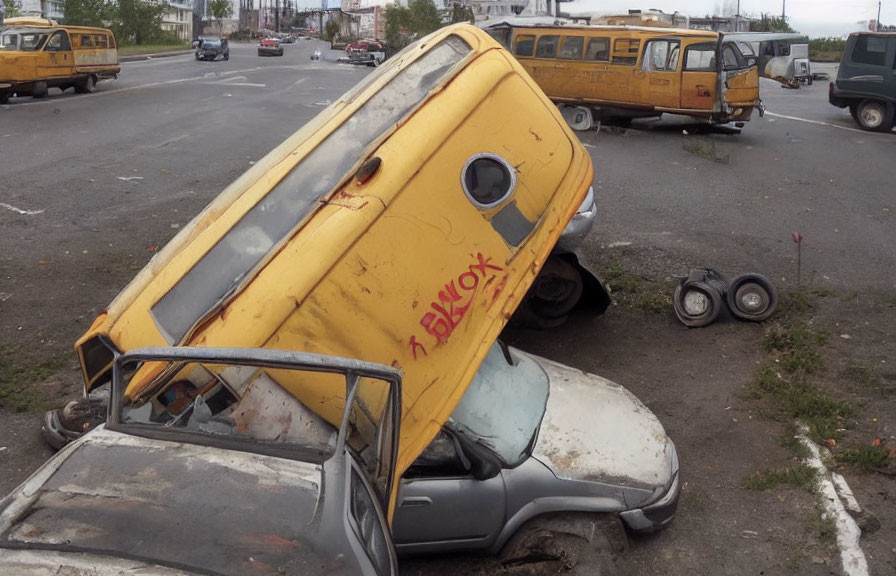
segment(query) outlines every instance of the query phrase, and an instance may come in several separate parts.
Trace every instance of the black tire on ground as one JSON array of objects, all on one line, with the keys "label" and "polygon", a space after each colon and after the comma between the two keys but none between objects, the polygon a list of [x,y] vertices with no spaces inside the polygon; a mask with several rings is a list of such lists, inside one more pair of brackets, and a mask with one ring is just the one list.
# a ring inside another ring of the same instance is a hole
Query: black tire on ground
[{"label": "black tire on ground", "polygon": [[93,93],[96,88],[96,81],[94,76],[89,75],[74,85],[76,93]]},{"label": "black tire on ground", "polygon": [[46,97],[48,92],[48,88],[46,82],[41,81],[34,84],[31,91],[31,96],[36,99],[40,99]]},{"label": "black tire on ground", "polygon": [[857,122],[862,129],[870,131],[885,131],[889,130],[893,123],[893,109],[883,102],[872,100],[864,100],[859,105],[857,111]]},{"label": "black tire on ground", "polygon": [[774,313],[778,300],[777,290],[770,280],[761,274],[751,273],[738,276],[731,281],[726,297],[727,304],[730,310],[737,318],[748,321],[761,322],[767,319]]},{"label": "black tire on ground", "polygon": [[0,91],[0,105],[4,105],[9,103],[10,94],[8,92],[4,91]]},{"label": "black tire on ground", "polygon": [[[675,287],[673,298],[673,308],[677,318],[687,327],[703,327],[713,322],[718,316],[722,308],[722,296],[716,287],[703,282],[686,282]],[[700,314],[689,314],[686,309],[685,301],[686,295],[690,292],[694,292],[703,296],[706,300],[706,310]]]},{"label": "black tire on ground", "polygon": [[615,574],[616,558],[626,551],[628,543],[625,532],[618,518],[610,514],[564,513],[547,515],[530,520],[513,535],[501,551],[500,558],[506,573],[519,576],[562,572],[574,575],[607,576]]}]

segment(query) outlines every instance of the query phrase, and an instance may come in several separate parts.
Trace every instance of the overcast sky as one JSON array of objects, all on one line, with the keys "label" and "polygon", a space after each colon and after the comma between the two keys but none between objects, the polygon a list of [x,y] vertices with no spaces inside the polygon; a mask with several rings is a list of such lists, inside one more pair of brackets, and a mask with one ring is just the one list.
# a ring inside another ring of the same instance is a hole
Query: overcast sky
[{"label": "overcast sky", "polygon": [[[812,37],[823,36],[838,36],[857,30],[856,22],[876,19],[878,4],[877,0],[740,0],[740,11],[742,15],[757,16],[762,12],[780,15],[785,1],[788,20],[793,28]],[[669,12],[679,11],[690,16],[721,15],[736,14],[738,4],[736,0],[641,0],[645,3],[640,6],[636,0],[575,0],[562,8],[567,12],[591,11],[624,13],[629,9],[641,9],[654,8]],[[881,23],[896,25],[896,0],[882,0]]]}]

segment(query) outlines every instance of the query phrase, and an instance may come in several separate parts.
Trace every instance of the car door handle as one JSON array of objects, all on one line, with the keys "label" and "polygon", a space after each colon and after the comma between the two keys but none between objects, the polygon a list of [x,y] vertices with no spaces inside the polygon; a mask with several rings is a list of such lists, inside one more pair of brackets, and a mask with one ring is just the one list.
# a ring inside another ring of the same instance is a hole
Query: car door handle
[{"label": "car door handle", "polygon": [[409,497],[402,499],[400,507],[411,507],[428,506],[432,504],[432,500],[428,497]]}]

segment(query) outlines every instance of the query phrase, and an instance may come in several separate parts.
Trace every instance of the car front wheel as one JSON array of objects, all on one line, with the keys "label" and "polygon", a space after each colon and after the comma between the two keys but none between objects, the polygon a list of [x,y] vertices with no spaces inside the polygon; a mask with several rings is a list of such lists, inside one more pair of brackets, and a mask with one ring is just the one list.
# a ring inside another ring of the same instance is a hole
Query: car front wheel
[{"label": "car front wheel", "polygon": [[534,518],[521,527],[510,539],[501,551],[501,561],[508,574],[545,574],[562,572],[573,575],[590,576],[615,574],[615,559],[627,550],[628,544],[624,529],[615,514],[563,513]]},{"label": "car front wheel", "polygon": [[893,119],[891,110],[887,105],[882,102],[870,100],[865,100],[859,104],[857,111],[857,121],[863,129],[871,131],[883,131],[887,130],[891,127]]}]

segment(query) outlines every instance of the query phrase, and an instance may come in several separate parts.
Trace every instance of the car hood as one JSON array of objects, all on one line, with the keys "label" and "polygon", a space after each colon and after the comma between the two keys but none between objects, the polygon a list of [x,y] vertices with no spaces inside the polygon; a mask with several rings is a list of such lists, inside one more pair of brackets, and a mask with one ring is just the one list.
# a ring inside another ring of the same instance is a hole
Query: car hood
[{"label": "car hood", "polygon": [[[328,573],[334,566],[315,553],[321,480],[321,468],[313,464],[248,453],[136,437],[99,428],[64,450],[15,492],[0,503],[0,547],[47,549],[76,556],[83,553],[141,561],[191,571],[229,575],[269,573],[279,569]],[[0,573],[10,565],[0,560]]]},{"label": "car hood", "polygon": [[606,482],[651,490],[670,484],[676,471],[674,447],[656,416],[625,388],[604,378],[542,358],[535,358],[550,377],[550,392],[533,455],[545,464],[560,478]]}]

